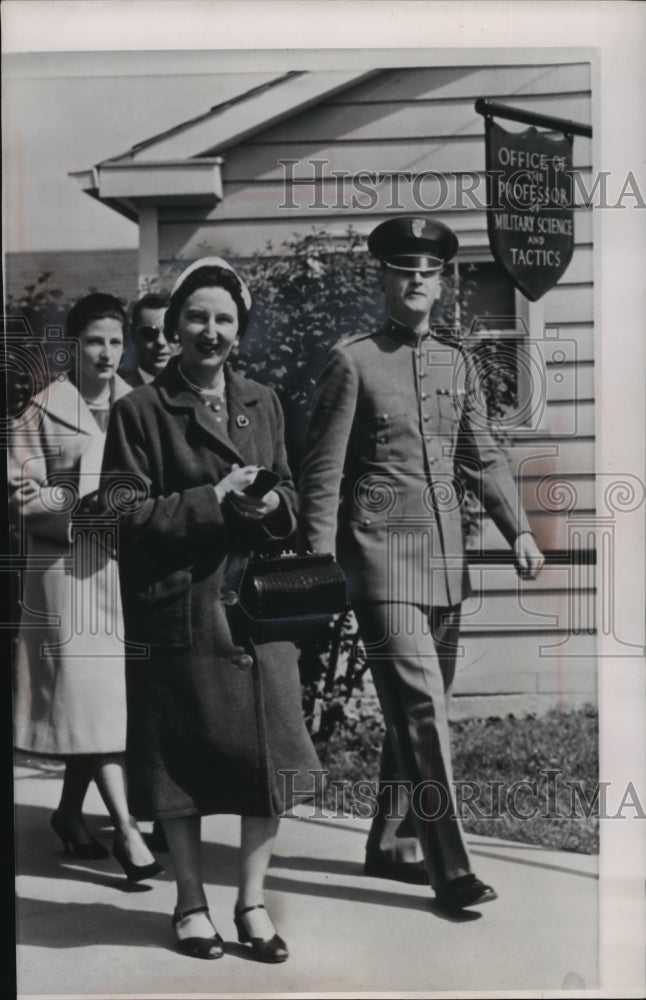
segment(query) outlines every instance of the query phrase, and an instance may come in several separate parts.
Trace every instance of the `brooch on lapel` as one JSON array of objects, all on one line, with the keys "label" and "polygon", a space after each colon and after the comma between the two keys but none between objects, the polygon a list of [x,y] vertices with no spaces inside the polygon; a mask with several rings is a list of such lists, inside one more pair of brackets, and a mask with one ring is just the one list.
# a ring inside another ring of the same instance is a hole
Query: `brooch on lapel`
[{"label": "brooch on lapel", "polygon": [[243,414],[239,414],[236,418],[236,423],[238,427],[242,428],[248,426],[250,422],[248,418]]}]

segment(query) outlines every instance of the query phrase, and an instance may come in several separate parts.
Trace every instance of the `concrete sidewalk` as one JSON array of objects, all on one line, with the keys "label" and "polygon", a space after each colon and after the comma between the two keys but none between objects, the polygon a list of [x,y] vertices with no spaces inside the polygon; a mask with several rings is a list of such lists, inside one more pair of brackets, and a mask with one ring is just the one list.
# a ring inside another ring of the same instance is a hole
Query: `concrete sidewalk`
[{"label": "concrete sidewalk", "polygon": [[[61,766],[16,766],[17,934],[18,992],[20,996],[175,996],[230,997],[240,994],[374,994],[414,992],[422,996],[451,990],[528,991],[597,988],[598,897],[597,858],[469,836],[476,872],[499,892],[499,901],[450,919],[436,909],[429,889],[362,876],[367,820],[290,818],[283,820],[267,883],[269,908],[278,929],[290,947],[290,961],[276,967],[255,962],[237,941],[231,915],[236,893],[236,869],[239,822],[236,817],[207,817],[203,822],[205,876],[212,918],[226,942],[226,956],[215,962],[193,960],[175,953],[170,918],[174,904],[174,886],[170,871],[132,892],[115,861],[78,862],[65,857],[48,824],[60,793]],[[94,785],[86,802],[91,828],[109,842],[109,827]]]}]

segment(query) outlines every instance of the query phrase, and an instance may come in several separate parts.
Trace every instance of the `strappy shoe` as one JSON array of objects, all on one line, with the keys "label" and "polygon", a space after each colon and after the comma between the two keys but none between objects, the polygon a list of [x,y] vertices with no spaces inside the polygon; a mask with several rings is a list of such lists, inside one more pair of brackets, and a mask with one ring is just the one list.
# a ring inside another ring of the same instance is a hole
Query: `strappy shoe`
[{"label": "strappy shoe", "polygon": [[245,914],[255,909],[265,909],[264,904],[259,904],[240,909],[239,910],[237,904],[234,910],[234,921],[238,934],[238,942],[251,944],[253,953],[259,961],[270,963],[277,963],[286,961],[289,954],[286,943],[276,932],[270,940],[251,936],[242,919]]},{"label": "strappy shoe", "polygon": [[[178,939],[175,945],[176,950],[187,956],[200,959],[211,960],[222,958],[224,951],[224,943],[221,937],[214,929],[214,934],[210,937],[190,937],[182,939]],[[174,928],[183,919],[193,914],[202,913],[209,915],[208,906],[199,906],[180,912],[176,912],[171,919]]]}]

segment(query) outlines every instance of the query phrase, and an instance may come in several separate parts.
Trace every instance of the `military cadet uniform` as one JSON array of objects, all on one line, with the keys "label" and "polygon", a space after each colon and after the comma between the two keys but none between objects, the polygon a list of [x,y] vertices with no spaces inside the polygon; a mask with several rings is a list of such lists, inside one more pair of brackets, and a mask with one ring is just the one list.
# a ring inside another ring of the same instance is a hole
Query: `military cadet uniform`
[{"label": "military cadet uniform", "polygon": [[[506,459],[489,434],[474,363],[459,343],[420,333],[391,318],[376,332],[354,336],[332,348],[317,387],[300,478],[303,534],[312,550],[338,553],[388,729],[381,771],[380,807],[368,840],[367,871],[388,875],[390,864],[413,859],[417,841],[429,879],[438,896],[451,901],[448,885],[460,886],[458,907],[495,898],[495,893],[470,874],[469,858],[453,801],[447,709],[455,670],[461,602],[469,595],[469,575],[464,551],[460,504],[464,484],[472,489],[509,543],[529,529]],[[438,269],[457,250],[457,239],[448,227],[407,217],[386,221],[372,233],[368,246],[374,255],[405,270]],[[405,817],[387,785],[398,778],[407,783],[409,812]],[[413,882],[421,868],[407,865]]]}]

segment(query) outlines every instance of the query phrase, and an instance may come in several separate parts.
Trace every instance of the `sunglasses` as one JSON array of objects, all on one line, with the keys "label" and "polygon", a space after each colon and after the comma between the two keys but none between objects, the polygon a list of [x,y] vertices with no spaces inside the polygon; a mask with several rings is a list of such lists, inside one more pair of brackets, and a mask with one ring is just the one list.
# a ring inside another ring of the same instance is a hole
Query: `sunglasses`
[{"label": "sunglasses", "polygon": [[176,343],[178,339],[176,336],[166,335],[164,332],[163,328],[145,325],[137,327],[135,332],[144,340],[152,342],[158,338],[160,334],[170,343]]}]

